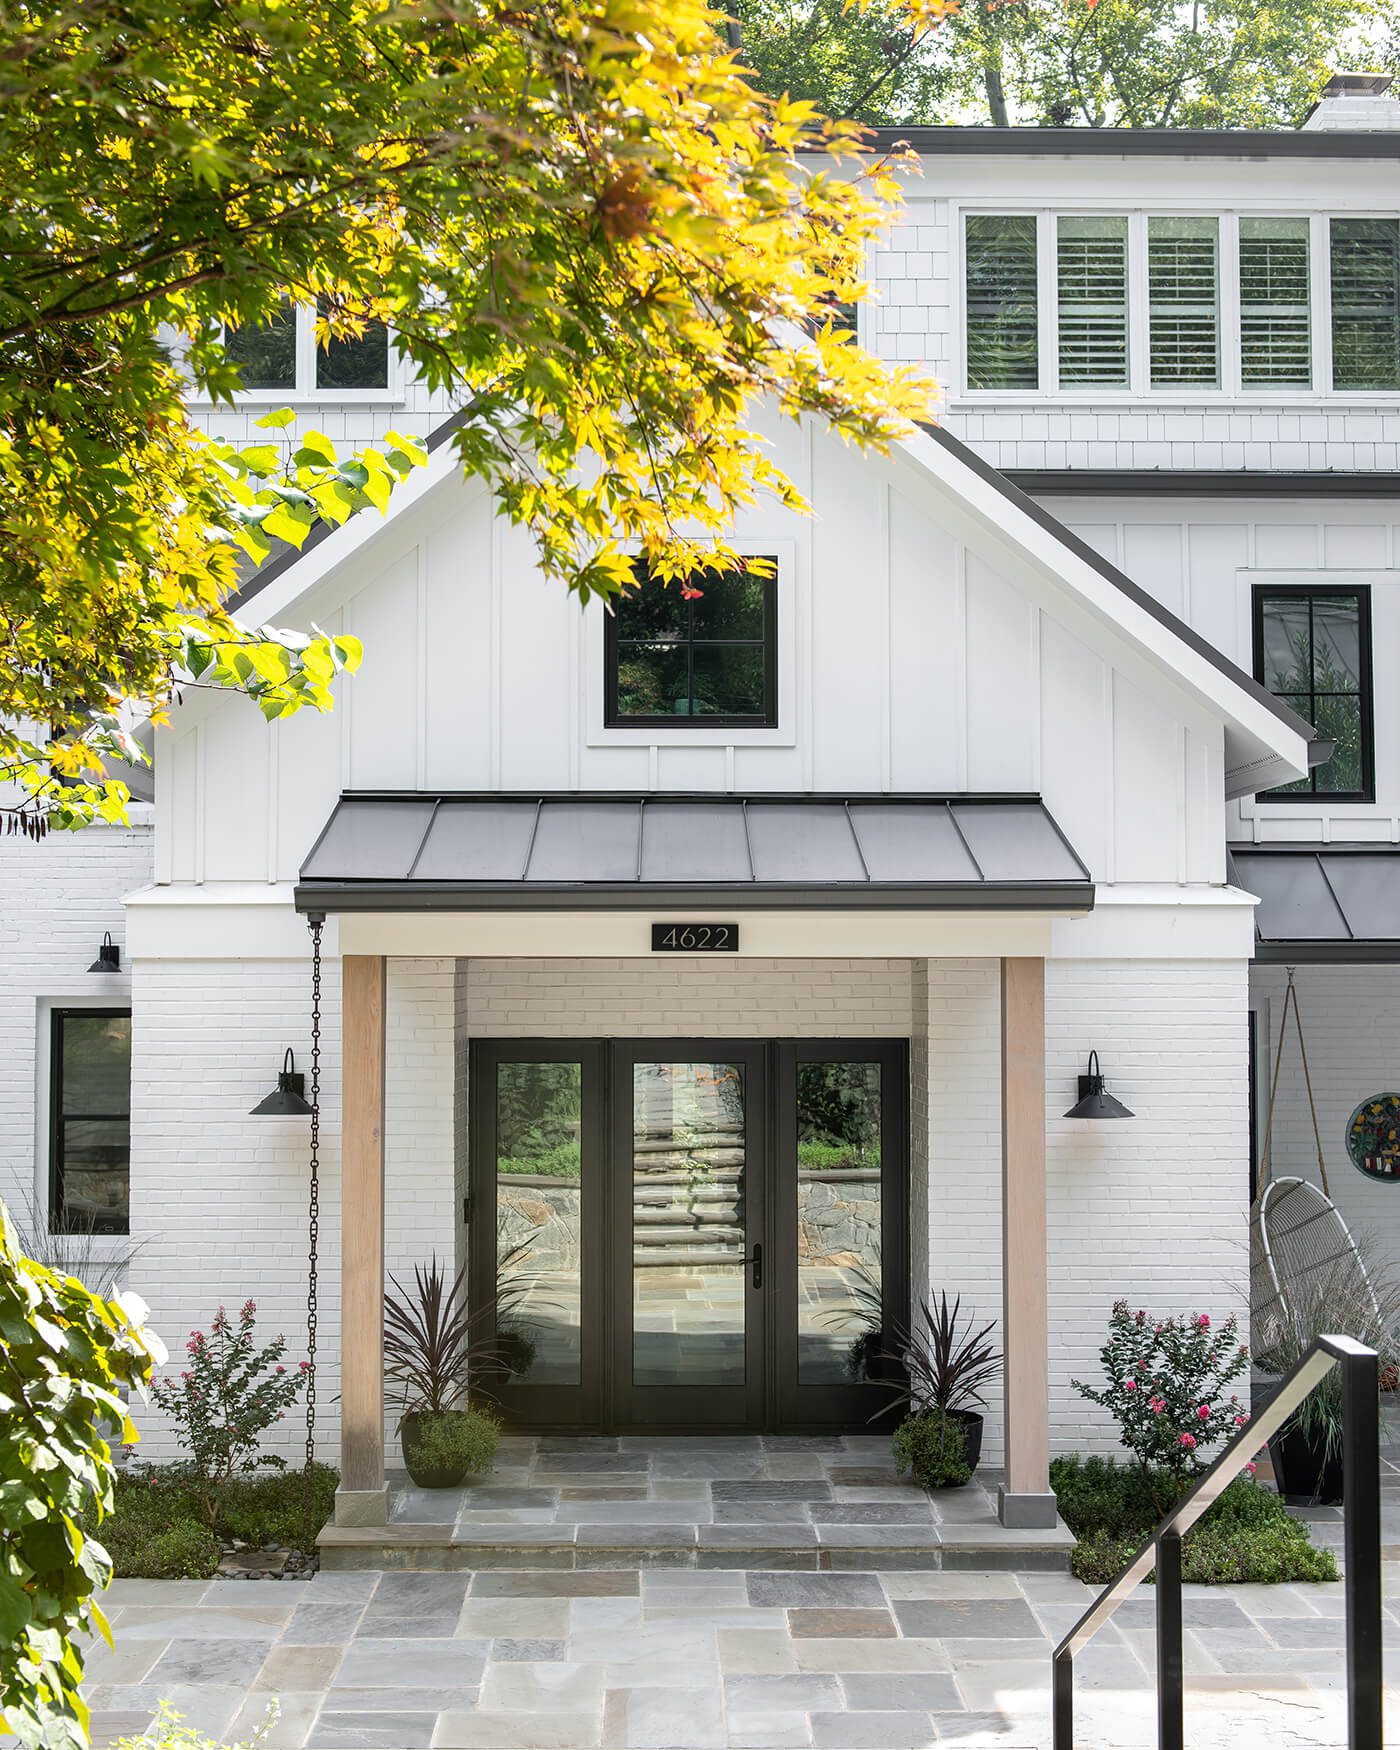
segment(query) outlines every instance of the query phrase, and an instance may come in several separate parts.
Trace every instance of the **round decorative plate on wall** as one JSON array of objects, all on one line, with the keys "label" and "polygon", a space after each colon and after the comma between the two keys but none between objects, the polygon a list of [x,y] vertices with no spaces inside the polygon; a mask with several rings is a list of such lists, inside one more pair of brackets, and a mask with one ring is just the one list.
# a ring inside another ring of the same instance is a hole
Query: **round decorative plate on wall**
[{"label": "round decorative plate on wall", "polygon": [[1400,1094],[1386,1092],[1374,1096],[1357,1107],[1347,1125],[1347,1150],[1353,1163],[1367,1178],[1400,1185]]}]

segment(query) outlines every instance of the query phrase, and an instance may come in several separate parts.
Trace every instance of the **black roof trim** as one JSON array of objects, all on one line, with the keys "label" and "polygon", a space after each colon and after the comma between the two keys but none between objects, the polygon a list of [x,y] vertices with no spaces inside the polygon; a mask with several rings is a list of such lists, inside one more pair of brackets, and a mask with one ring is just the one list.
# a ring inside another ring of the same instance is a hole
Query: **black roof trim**
[{"label": "black roof trim", "polygon": [[913,125],[870,129],[871,143],[877,151],[888,151],[901,144],[924,156],[993,156],[1066,155],[1188,158],[1201,157],[1254,159],[1297,158],[1362,160],[1400,158],[1400,130],[1221,130],[1046,127],[1034,126],[1007,128],[947,125]]},{"label": "black roof trim", "polygon": [[1126,575],[969,446],[939,425],[925,424],[922,429],[1060,543],[1153,618],[1286,725],[1310,741],[1316,738],[1315,729],[1267,690],[1263,685],[1220,653],[1213,645]]},{"label": "black roof trim", "polygon": [[[1400,882],[1400,845],[1377,841],[1313,842],[1273,841],[1261,843],[1241,842],[1227,846],[1227,871],[1232,884],[1259,895],[1255,916],[1255,959],[1266,964],[1400,964],[1400,911],[1393,899]],[[1309,935],[1271,933],[1271,925],[1298,928],[1300,923],[1315,925]],[[1284,886],[1260,878],[1266,869],[1295,870],[1284,876]],[[1368,886],[1366,869],[1384,873],[1378,885],[1373,872]],[[1354,872],[1346,869],[1352,861],[1359,866]]]},{"label": "black roof trim", "polygon": [[1400,474],[1377,470],[1350,472],[1276,472],[1260,470],[1217,471],[1201,470],[1132,469],[1112,470],[1066,469],[1031,470],[1008,469],[1004,476],[1022,491],[1037,496],[1171,496],[1194,493],[1204,497],[1385,498],[1400,496]]}]

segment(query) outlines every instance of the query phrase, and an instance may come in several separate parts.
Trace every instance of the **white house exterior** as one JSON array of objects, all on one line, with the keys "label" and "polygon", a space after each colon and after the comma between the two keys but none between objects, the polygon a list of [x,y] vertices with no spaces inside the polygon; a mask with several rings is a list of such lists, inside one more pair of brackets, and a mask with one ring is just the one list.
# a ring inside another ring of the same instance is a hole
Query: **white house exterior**
[{"label": "white house exterior", "polygon": [[[50,1059],[70,1013],[130,1010],[129,1205],[137,1281],[159,1328],[177,1337],[248,1295],[296,1348],[306,1312],[307,1121],[252,1115],[290,1048],[311,1068],[310,916],[322,916],[320,1441],[343,1459],[343,1518],[382,1517],[381,1284],[434,1255],[464,1264],[488,1324],[499,1245],[518,1350],[501,1397],[523,1424],[563,1429],[859,1426],[869,1411],[843,1365],[861,1331],[944,1289],[1000,1325],[1007,1391],[988,1416],[987,1458],[1005,1466],[1008,1523],[1052,1522],[1046,1456],[1111,1441],[1070,1385],[1090,1372],[1112,1302],[1245,1314],[1253,1131],[1288,955],[1296,958],[1334,1195],[1356,1226],[1396,1231],[1395,1187],[1350,1165],[1343,1134],[1354,1106],[1392,1086],[1400,901],[1383,932],[1317,921],[1318,847],[1369,846],[1364,902],[1400,863],[1400,722],[1379,666],[1400,630],[1394,483],[1400,448],[1399,105],[1363,104],[1365,129],[1331,126],[1335,99],[1297,136],[914,130],[923,170],[874,269],[864,339],[886,356],[928,363],[947,388],[942,429],[861,461],[812,426],[773,426],[775,450],[816,508],[811,520],[759,506],[735,530],[743,551],[775,562],[727,621],[722,587],[687,626],[618,628],[539,578],[529,547],[439,448],[382,519],[360,518],[254,582],[246,613],[358,634],[367,656],[331,714],[267,727],[241,699],[192,695],[157,739],[154,803],[132,827],[4,848],[7,946],[1,1093],[10,1179],[48,1204],[58,1169],[96,1136],[115,1184],[121,1113],[99,1111],[76,1028],[71,1099]],[[1307,602],[1310,590],[1356,625],[1357,800],[1319,793],[1311,723],[1256,679],[1255,599]],[[249,400],[295,403],[306,420],[349,442],[442,421],[411,383],[319,399],[300,355],[293,385]],[[1365,218],[1364,320],[1397,357],[1389,386],[1336,389],[1334,327],[1332,260]],[[1296,1061],[1283,1077],[1273,1170],[1316,1172]],[[990,385],[968,380],[968,237],[980,249],[977,327],[1002,322]],[[1105,1125],[1066,1118],[1091,1050],[1132,1118]],[[1126,381],[1059,385],[1060,373],[1108,371],[1116,333]],[[1219,383],[1153,384],[1166,359],[1201,378],[1209,351]],[[122,949],[119,972],[86,973],[105,929]],[[1231,857],[1274,884],[1260,914]],[[1260,361],[1309,380],[1247,389]],[[1068,295],[1091,253],[1094,299]]]}]

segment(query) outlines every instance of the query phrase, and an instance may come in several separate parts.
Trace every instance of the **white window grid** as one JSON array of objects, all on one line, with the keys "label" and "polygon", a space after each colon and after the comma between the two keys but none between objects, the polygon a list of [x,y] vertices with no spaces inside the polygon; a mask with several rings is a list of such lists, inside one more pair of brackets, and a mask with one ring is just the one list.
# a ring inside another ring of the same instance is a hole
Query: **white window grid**
[{"label": "white window grid", "polygon": [[[1400,405],[1400,390],[1332,387],[1332,338],[1330,223],[1333,217],[1399,220],[1400,212],[1370,207],[1317,212],[1284,203],[1229,208],[1181,203],[1132,208],[1120,202],[1041,204],[1023,201],[957,204],[952,208],[956,404],[1040,404],[1051,394],[1065,404],[1087,406],[1284,405],[1322,400],[1330,405]],[[1037,292],[1040,381],[1037,389],[968,387],[967,370],[966,217],[981,214],[1035,217],[1037,229]],[[1060,217],[1127,217],[1129,385],[1061,385],[1059,380],[1057,222]],[[1219,384],[1213,385],[1152,385],[1150,366],[1147,230],[1149,217],[1218,219]],[[1243,383],[1239,281],[1240,218],[1306,218],[1309,226],[1309,323],[1311,383],[1277,386]]]},{"label": "white window grid", "polygon": [[[295,385],[286,387],[240,389],[235,398],[239,407],[270,407],[301,404],[321,406],[332,405],[398,405],[405,398],[403,362],[393,344],[393,329],[388,332],[388,365],[386,386],[377,388],[318,387],[316,379],[315,307],[305,302],[296,306]],[[207,404],[205,397],[195,397],[195,404]]]}]

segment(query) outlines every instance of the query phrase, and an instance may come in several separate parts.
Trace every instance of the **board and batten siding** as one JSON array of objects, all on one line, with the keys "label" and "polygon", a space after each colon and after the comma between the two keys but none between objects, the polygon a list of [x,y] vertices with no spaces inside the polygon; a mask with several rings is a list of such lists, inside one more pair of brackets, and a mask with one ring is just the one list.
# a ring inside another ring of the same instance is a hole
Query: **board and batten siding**
[{"label": "board and batten siding", "polygon": [[341,789],[1040,792],[1099,882],[1219,882],[1223,877],[1222,727],[1167,677],[1043,583],[1006,575],[984,536],[953,529],[920,470],[905,458],[861,459],[830,438],[788,426],[772,433],[777,453],[811,498],[814,519],[759,506],[739,518],[740,545],[779,558],[780,723],[776,729],[606,729],[602,723],[602,605],[584,610],[537,571],[529,538],[493,517],[483,490],[451,479],[340,566],[281,619],[357,634],[366,644],[362,671],[340,685],[331,717],[308,712],[269,728],[244,701],[199,697],[177,714],[158,765],[162,882],[292,881]]},{"label": "board and batten siding", "polygon": [[1047,506],[1077,534],[1249,673],[1253,665],[1252,594],[1254,585],[1368,586],[1371,594],[1376,802],[1281,801],[1265,795],[1229,802],[1225,821],[1230,841],[1311,843],[1348,840],[1400,843],[1400,693],[1387,683],[1386,655],[1400,647],[1400,515],[1393,500],[1279,500],[1158,498],[1047,499]]}]

